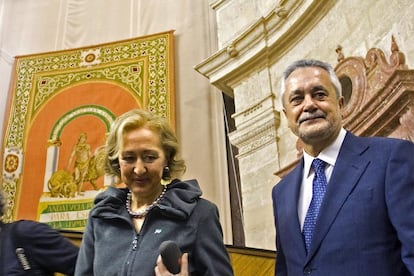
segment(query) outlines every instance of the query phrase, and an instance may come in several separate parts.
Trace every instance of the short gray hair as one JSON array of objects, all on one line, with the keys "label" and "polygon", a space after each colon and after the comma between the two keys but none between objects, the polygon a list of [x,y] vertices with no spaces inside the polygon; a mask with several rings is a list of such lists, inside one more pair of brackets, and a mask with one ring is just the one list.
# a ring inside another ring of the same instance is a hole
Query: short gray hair
[{"label": "short gray hair", "polygon": [[284,106],[283,98],[286,88],[285,82],[292,72],[299,68],[312,67],[318,67],[323,69],[329,73],[330,79],[336,91],[337,98],[342,97],[342,87],[338,77],[335,72],[332,66],[325,62],[319,60],[309,59],[301,59],[303,60],[298,60],[294,62],[286,68],[282,75],[281,84],[281,98],[282,106]]}]

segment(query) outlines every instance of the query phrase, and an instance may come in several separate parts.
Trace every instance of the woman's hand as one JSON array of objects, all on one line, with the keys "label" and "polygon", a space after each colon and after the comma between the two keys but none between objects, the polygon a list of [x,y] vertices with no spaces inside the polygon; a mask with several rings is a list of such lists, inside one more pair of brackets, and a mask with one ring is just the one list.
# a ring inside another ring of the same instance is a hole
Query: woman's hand
[{"label": "woman's hand", "polygon": [[157,265],[154,270],[156,276],[169,276],[173,275],[180,276],[188,276],[188,253],[184,253],[180,259],[179,258],[180,267],[181,269],[179,274],[173,274],[167,270],[167,269],[163,263],[162,260],[161,256],[159,254],[157,261]]}]

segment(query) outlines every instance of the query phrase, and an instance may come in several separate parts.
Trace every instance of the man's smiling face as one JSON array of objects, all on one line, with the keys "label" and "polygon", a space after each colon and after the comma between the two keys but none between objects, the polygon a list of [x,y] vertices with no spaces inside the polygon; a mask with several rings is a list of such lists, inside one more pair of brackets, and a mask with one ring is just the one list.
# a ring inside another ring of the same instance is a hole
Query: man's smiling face
[{"label": "man's smiling face", "polygon": [[341,109],[343,105],[343,97],[338,98],[333,84],[332,83],[328,72],[322,68],[318,67],[300,67],[293,71],[288,77],[285,82],[286,89],[283,94],[284,112],[288,120],[288,125],[292,132],[302,140],[305,144],[314,145],[318,144],[318,147],[324,148],[334,141],[341,128]]}]

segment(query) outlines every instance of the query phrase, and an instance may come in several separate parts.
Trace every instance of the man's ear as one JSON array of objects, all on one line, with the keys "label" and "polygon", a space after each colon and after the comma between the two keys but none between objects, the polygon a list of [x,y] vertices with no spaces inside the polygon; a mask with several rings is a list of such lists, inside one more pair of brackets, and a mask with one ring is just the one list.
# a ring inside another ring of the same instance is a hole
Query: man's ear
[{"label": "man's ear", "polygon": [[341,110],[344,106],[345,104],[345,98],[342,96],[338,99],[338,103]]}]

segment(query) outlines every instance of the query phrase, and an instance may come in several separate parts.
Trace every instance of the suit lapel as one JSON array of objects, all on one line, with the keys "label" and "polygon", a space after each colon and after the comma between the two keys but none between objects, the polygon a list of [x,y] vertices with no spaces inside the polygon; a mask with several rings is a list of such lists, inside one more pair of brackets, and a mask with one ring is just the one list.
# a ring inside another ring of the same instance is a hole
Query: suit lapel
[{"label": "suit lapel", "polygon": [[316,250],[320,245],[339,212],[349,195],[357,184],[361,176],[370,162],[363,157],[363,153],[367,150],[367,146],[359,142],[358,138],[351,134],[347,133],[339,154],[331,177],[328,186],[320,211],[318,221],[315,227],[312,243],[308,256],[308,260],[312,257]]},{"label": "suit lapel", "polygon": [[282,180],[286,181],[287,186],[284,192],[280,193],[281,197],[279,198],[278,207],[280,209],[280,213],[284,214],[283,218],[287,218],[287,220],[280,223],[284,223],[285,233],[290,233],[288,238],[293,248],[297,248],[298,252],[303,252],[304,257],[306,253],[304,242],[302,236],[297,210],[300,188],[302,182],[303,170],[304,163],[302,158],[299,165],[295,167],[293,171]]}]

